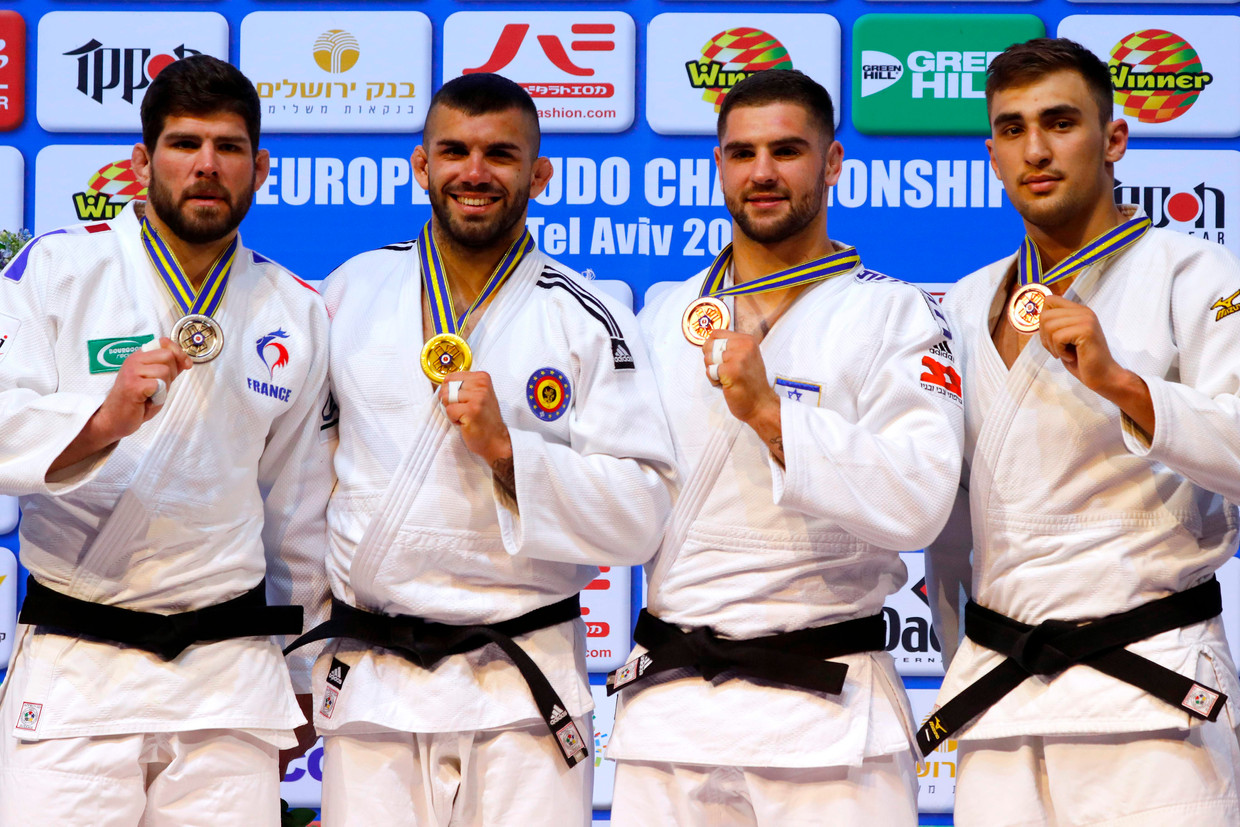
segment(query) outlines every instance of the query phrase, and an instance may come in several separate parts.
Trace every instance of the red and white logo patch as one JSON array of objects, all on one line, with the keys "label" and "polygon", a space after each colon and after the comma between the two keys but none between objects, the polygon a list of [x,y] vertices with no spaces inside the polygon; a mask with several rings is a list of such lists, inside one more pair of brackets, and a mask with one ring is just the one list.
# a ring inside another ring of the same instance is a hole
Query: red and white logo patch
[{"label": "red and white logo patch", "polygon": [[920,375],[921,386],[925,389],[950,398],[958,403],[962,403],[962,380],[955,368],[941,363],[929,355],[922,357],[921,364],[927,370]]}]

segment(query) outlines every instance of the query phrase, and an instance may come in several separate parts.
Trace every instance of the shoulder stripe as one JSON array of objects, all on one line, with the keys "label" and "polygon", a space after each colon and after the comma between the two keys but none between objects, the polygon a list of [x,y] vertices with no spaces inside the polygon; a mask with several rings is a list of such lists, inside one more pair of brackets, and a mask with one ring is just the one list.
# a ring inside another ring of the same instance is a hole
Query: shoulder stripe
[{"label": "shoulder stripe", "polygon": [[571,294],[589,312],[603,323],[610,337],[623,338],[623,335],[614,317],[606,307],[599,299],[563,274],[549,268],[545,268],[538,282],[538,286],[548,289],[558,286]]},{"label": "shoulder stripe", "polygon": [[416,239],[414,239],[384,246],[378,249],[398,251],[406,251],[412,249],[416,244]]},{"label": "shoulder stripe", "polygon": [[4,277],[18,283],[22,278],[28,263],[28,256],[38,242],[49,236],[68,233],[68,229],[57,229],[36,237],[25,244],[4,271]]}]

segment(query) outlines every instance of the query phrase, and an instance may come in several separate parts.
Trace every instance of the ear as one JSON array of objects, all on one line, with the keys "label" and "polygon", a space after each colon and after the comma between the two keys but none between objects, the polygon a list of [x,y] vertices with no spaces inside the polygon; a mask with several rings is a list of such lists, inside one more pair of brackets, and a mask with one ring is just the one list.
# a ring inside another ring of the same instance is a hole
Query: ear
[{"label": "ear", "polygon": [[1119,161],[1126,153],[1129,135],[1129,128],[1127,122],[1121,118],[1106,124],[1104,130],[1106,146],[1104,156],[1106,163],[1113,164]]},{"label": "ear", "polygon": [[994,153],[994,140],[989,138],[985,140],[985,145],[987,149],[991,167],[996,179],[1002,180],[999,171]]},{"label": "ear", "polygon": [[839,141],[833,140],[828,149],[825,168],[825,182],[828,187],[833,186],[836,184],[842,172],[842,162],[844,158],[844,151],[842,145]]},{"label": "ear", "polygon": [[423,190],[429,190],[428,157],[422,145],[418,145],[415,149],[410,159],[413,172],[415,178]]},{"label": "ear", "polygon": [[714,158],[717,170],[722,175],[722,147],[716,146],[713,151]]},{"label": "ear", "polygon": [[145,187],[149,187],[150,183],[150,172],[151,158],[146,146],[142,143],[137,143],[133,148],[131,155],[131,167],[140,183]]},{"label": "ear", "polygon": [[255,179],[254,188],[256,191],[262,188],[270,172],[270,155],[267,149],[260,149],[255,157]]},{"label": "ear", "polygon": [[552,177],[554,172],[553,166],[548,158],[544,156],[540,156],[534,160],[530,190],[530,198],[537,198],[543,191]]}]

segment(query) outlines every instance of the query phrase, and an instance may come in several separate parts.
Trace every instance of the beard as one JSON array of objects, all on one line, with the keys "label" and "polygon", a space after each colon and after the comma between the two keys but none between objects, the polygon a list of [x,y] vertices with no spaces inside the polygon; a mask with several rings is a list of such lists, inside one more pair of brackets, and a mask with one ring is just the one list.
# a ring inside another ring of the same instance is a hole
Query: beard
[{"label": "beard", "polygon": [[[434,215],[439,229],[451,241],[462,247],[470,249],[484,249],[505,240],[513,227],[522,221],[529,198],[529,183],[517,189],[505,208],[488,217],[468,219],[455,215],[451,207],[452,196],[433,186],[428,193]],[[476,190],[460,190],[461,195],[491,196],[497,194],[487,188]]]},{"label": "beard", "polygon": [[[177,201],[168,187],[152,172],[147,199],[149,205],[173,234],[188,244],[207,244],[220,240],[236,230],[248,212],[252,202],[256,177],[252,177],[249,185],[232,198],[226,188],[217,183],[198,183],[186,190]],[[195,207],[187,209],[185,203],[188,199],[203,193],[210,193],[222,197],[222,202],[227,205],[227,210],[222,213],[208,207]]]},{"label": "beard", "polygon": [[726,207],[738,226],[747,238],[763,244],[775,244],[793,236],[814,221],[821,209],[826,186],[823,174],[819,174],[813,189],[800,198],[789,198],[789,209],[779,217],[755,218],[746,212],[746,197],[753,194],[766,193],[790,195],[776,188],[764,189],[752,189],[735,196],[725,196]]}]

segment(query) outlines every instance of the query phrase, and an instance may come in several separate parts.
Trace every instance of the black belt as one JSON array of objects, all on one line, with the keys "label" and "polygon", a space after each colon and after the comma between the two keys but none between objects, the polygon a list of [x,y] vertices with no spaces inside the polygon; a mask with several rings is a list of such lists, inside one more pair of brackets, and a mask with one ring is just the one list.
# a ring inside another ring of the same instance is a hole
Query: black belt
[{"label": "black belt", "polygon": [[76,637],[95,638],[148,651],[167,661],[175,658],[187,647],[196,643],[255,636],[297,634],[302,628],[303,609],[299,606],[267,606],[265,592],[265,580],[249,591],[228,601],[197,610],[165,615],[94,603],[65,595],[39,583],[33,576],[28,576],[26,596],[19,617],[19,622],[37,627],[39,631]]},{"label": "black belt", "polygon": [[881,614],[814,628],[742,640],[720,638],[708,627],[696,627],[687,632],[654,616],[643,608],[636,624],[634,640],[646,648],[647,652],[607,676],[608,695],[663,672],[688,667],[695,669],[709,682],[728,669],[744,676],[811,691],[838,694],[842,691],[848,665],[825,659],[870,651],[881,651],[885,648],[886,626]]},{"label": "black belt", "polygon": [[1055,674],[1080,663],[1140,689],[1202,720],[1215,721],[1225,704],[1227,696],[1125,649],[1126,645],[1218,616],[1222,611],[1221,590],[1214,578],[1187,590],[1161,598],[1131,610],[1082,623],[1052,619],[1035,626],[1023,624],[970,601],[965,612],[966,635],[973,641],[1008,657],[935,712],[916,734],[922,756],[928,756],[941,742],[1004,697],[1029,676]]},{"label": "black belt", "polygon": [[460,626],[434,622],[407,615],[390,616],[364,611],[333,598],[331,618],[296,640],[286,649],[285,654],[308,643],[328,638],[351,638],[379,647],[393,650],[424,669],[429,669],[446,656],[470,652],[491,643],[497,644],[512,660],[530,689],[539,711],[558,744],[570,768],[584,760],[589,753],[581,734],[568,714],[567,709],[539,667],[512,638],[582,617],[579,596],[573,596],[500,623]]}]

